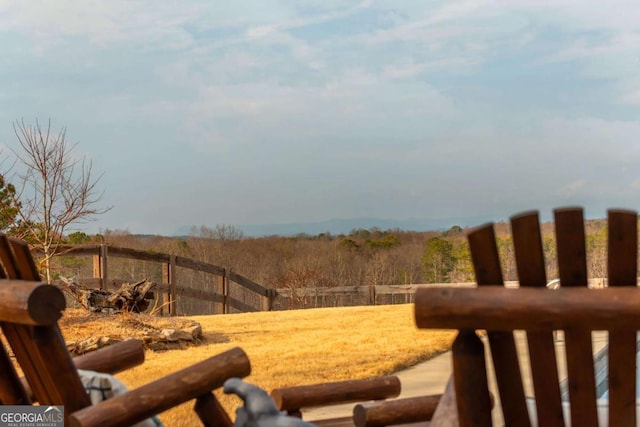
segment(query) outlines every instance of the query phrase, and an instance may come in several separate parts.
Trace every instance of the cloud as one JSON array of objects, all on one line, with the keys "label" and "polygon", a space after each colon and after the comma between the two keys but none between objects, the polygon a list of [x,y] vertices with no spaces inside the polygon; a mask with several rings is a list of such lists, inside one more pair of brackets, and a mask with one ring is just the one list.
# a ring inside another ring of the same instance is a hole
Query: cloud
[{"label": "cloud", "polygon": [[620,99],[621,103],[630,105],[639,106],[640,106],[640,90],[637,90],[632,92],[628,93],[622,95]]},{"label": "cloud", "polygon": [[264,26],[252,27],[246,30],[246,35],[249,39],[265,37],[266,36],[274,33],[279,30],[276,26],[272,25],[262,25]]},{"label": "cloud", "polygon": [[78,2],[61,0],[63,1],[53,3],[44,1],[36,1],[27,3],[17,2],[7,6],[3,12],[2,27],[6,30],[20,31],[27,34],[40,44],[45,43],[49,40],[67,36],[82,36],[98,43],[120,40],[124,37],[126,30],[131,28],[132,17],[139,15],[133,3],[115,2],[111,3],[95,1],[91,5],[87,4],[83,7],[78,7]]},{"label": "cloud", "polygon": [[[0,118],[9,124],[16,116],[55,115],[106,168],[115,199],[107,204],[130,206],[143,196],[149,211],[140,214],[171,225],[187,206],[194,206],[190,215],[203,224],[221,210],[246,222],[333,217],[365,212],[391,217],[401,211],[403,216],[452,215],[469,211],[490,213],[566,201],[633,199],[639,180],[634,171],[640,155],[632,142],[640,132],[637,116],[640,96],[638,7],[632,2],[598,3],[517,1],[405,2],[390,3],[334,1],[296,2],[188,2],[35,0],[0,3],[0,42],[4,60],[0,77],[7,82],[0,97]],[[167,191],[175,195],[175,206],[169,213],[159,201]],[[131,184],[160,185],[136,195]],[[157,170],[181,170],[180,175],[157,174]]]},{"label": "cloud", "polygon": [[[449,120],[456,113],[451,100],[428,85],[424,84],[412,87],[410,92],[395,84],[373,78],[368,85],[355,74],[349,77],[356,81],[342,80],[334,82],[328,87],[291,87],[263,84],[251,84],[228,86],[212,86],[200,92],[200,99],[190,104],[188,108],[188,130],[202,136],[195,139],[200,149],[205,151],[244,146],[258,146],[265,144],[306,147],[345,144],[342,148],[348,150],[350,145],[355,144],[359,147],[366,147],[375,141],[388,140],[390,145],[396,138],[417,140],[432,127],[431,121]],[[205,138],[207,134],[216,135],[216,138]]]},{"label": "cloud", "polygon": [[570,197],[583,193],[587,183],[583,180],[576,180],[561,186],[555,193],[561,197],[566,198]]},{"label": "cloud", "polygon": [[293,13],[294,16],[284,19],[278,19],[276,23],[249,27],[246,31],[246,35],[249,39],[262,38],[280,32],[286,32],[295,29],[318,24],[323,24],[355,14],[360,10],[367,7],[367,2],[362,2],[353,6],[351,2],[338,5],[329,5],[326,9],[318,10],[316,9],[315,13],[299,13]]}]

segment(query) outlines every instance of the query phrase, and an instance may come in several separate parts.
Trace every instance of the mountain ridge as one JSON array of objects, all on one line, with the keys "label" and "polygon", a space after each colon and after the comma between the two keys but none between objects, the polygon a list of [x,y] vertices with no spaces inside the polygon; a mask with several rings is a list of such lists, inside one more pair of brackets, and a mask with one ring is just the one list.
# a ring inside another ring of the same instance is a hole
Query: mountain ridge
[{"label": "mountain ridge", "polygon": [[[392,219],[387,219],[371,217],[362,217],[358,218],[336,218],[324,221],[257,224],[229,224],[243,233],[246,237],[285,236],[294,236],[300,234],[316,235],[321,233],[342,234],[347,234],[355,229],[365,229],[378,228],[382,230],[397,229],[408,231],[442,231],[454,226],[466,227],[487,221],[483,218],[463,218],[429,219],[424,218]],[[185,236],[191,233],[193,225],[185,225],[175,231],[174,236]]]}]

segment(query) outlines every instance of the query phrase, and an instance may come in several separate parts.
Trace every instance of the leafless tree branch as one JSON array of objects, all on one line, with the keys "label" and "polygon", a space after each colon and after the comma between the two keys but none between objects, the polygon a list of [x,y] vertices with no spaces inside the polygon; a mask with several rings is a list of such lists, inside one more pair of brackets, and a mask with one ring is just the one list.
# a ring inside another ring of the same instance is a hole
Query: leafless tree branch
[{"label": "leafless tree branch", "polygon": [[87,222],[111,209],[97,207],[103,195],[96,187],[103,175],[95,176],[92,162],[84,158],[79,158],[74,155],[75,144],[68,144],[66,127],[61,128],[59,132],[53,132],[51,120],[47,121],[46,126],[42,126],[37,119],[33,126],[21,120],[14,122],[13,127],[18,143],[18,149],[12,149],[18,169],[19,184],[16,196],[21,202],[19,217],[29,234],[29,238],[44,254],[43,263],[47,276],[47,281],[52,281],[48,262],[57,252],[65,231],[70,225]]}]

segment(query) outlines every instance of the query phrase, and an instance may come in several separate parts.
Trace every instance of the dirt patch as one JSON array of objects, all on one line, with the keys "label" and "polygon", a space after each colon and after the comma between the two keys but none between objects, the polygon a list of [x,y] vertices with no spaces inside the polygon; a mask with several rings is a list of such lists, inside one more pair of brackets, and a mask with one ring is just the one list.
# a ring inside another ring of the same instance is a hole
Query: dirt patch
[{"label": "dirt patch", "polygon": [[[150,315],[124,312],[115,314],[91,313],[83,309],[67,309],[59,323],[70,353],[74,355],[80,355],[108,345],[129,339],[138,339],[144,342],[146,347],[155,351],[162,351],[187,348],[200,345],[204,339],[209,340],[210,334],[205,338],[200,324],[190,319],[181,317],[158,317]],[[221,341],[226,337],[216,337]]]}]

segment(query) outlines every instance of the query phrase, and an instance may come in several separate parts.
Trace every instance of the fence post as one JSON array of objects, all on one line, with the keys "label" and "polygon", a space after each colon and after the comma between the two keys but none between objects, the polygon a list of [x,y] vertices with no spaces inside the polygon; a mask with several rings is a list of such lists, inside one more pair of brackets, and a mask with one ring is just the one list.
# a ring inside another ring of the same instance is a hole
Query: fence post
[{"label": "fence post", "polygon": [[[101,251],[99,247],[98,253],[95,255],[93,255],[93,278],[98,279],[102,279],[101,265]],[[100,282],[100,287],[102,290],[102,280]]]},{"label": "fence post", "polygon": [[[165,316],[165,304],[170,300],[170,296],[169,291],[162,291],[160,288],[157,292],[157,296],[160,306],[160,310],[159,312],[161,316]],[[170,280],[170,263],[162,263],[162,284],[169,284]],[[170,310],[168,307],[167,310],[170,314]]]},{"label": "fence post", "polygon": [[103,290],[107,288],[108,282],[107,272],[107,268],[108,246],[102,243],[99,248],[98,254],[93,256],[93,277],[101,279],[100,282],[100,289]]},{"label": "fence post", "polygon": [[269,289],[266,296],[262,296],[262,308],[261,306],[262,311],[271,311],[273,304],[273,300],[275,296],[276,292],[274,289]]},{"label": "fence post", "polygon": [[376,286],[374,285],[369,285],[369,305],[376,305]]},{"label": "fence post", "polygon": [[171,300],[170,301],[170,316],[177,316],[176,303],[177,296],[176,293],[176,255],[170,255],[169,272],[169,291]]},{"label": "fence post", "polygon": [[229,278],[226,273],[226,268],[224,269],[225,273],[223,277],[222,278],[222,289],[224,301],[223,302],[223,314],[227,314],[230,313],[230,283]]},{"label": "fence post", "polygon": [[229,269],[224,268],[223,275],[217,277],[217,286],[215,292],[222,295],[224,301],[215,303],[215,307],[214,310],[215,314],[222,314],[226,313],[227,291],[226,293],[225,285],[227,284],[228,276]]},{"label": "fence post", "polygon": [[171,317],[176,315],[176,292],[175,288],[176,280],[176,255],[169,255],[169,263],[162,263],[162,271],[163,283],[168,284],[169,288],[167,292],[158,292],[161,294],[160,301],[162,305],[159,313],[164,316],[164,306],[168,301],[168,313]]}]

